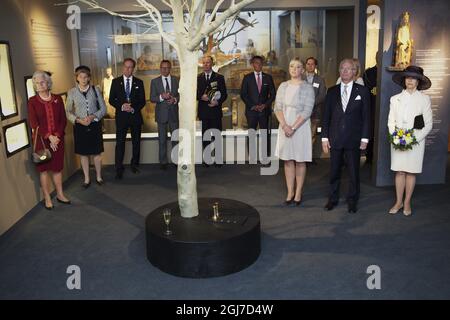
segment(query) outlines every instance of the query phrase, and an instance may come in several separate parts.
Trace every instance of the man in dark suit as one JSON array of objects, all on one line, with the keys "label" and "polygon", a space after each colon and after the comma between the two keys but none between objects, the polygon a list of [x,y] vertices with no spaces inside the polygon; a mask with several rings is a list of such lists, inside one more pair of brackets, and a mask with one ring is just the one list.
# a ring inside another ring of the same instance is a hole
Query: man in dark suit
[{"label": "man in dark suit", "polygon": [[315,102],[313,111],[311,115],[311,131],[312,135],[313,157],[313,163],[315,163],[314,158],[320,158],[321,150],[321,144],[319,140],[317,145],[316,141],[316,137],[320,137],[320,133],[319,136],[317,130],[320,125],[327,90],[325,80],[316,73],[316,70],[318,63],[317,59],[313,57],[306,58],[305,70],[306,75],[305,80],[312,85],[315,93]]},{"label": "man in dark suit", "polygon": [[381,53],[377,51],[376,58],[376,65],[368,69],[364,72],[362,77],[364,81],[364,85],[369,89],[371,98],[371,102],[370,139],[366,152],[366,164],[372,164],[374,151],[374,139],[375,141],[374,132],[375,122],[376,106],[377,84],[377,71],[380,64],[381,58]]},{"label": "man in dark suit", "polygon": [[255,56],[250,60],[255,71],[245,75],[242,82],[240,95],[246,107],[245,112],[249,129],[257,129],[258,123],[260,129],[265,129],[267,140],[267,149],[269,152],[270,140],[268,127],[269,125],[269,120],[272,110],[272,104],[276,96],[276,91],[272,76],[263,72],[262,73],[263,59],[261,56]]},{"label": "man in dark suit", "polygon": [[125,142],[128,129],[130,128],[133,148],[131,163],[131,171],[137,174],[140,156],[140,151],[141,129],[143,122],[141,110],[146,104],[143,81],[133,76],[133,72],[137,62],[130,58],[126,58],[123,63],[123,75],[116,78],[112,81],[109,98],[109,103],[115,108],[116,120],[116,138],[115,157],[116,179],[122,179],[124,170],[123,161],[125,149]]},{"label": "man in dark suit", "polygon": [[159,160],[161,169],[166,170],[168,161],[167,156],[167,125],[169,125],[171,134],[179,127],[178,108],[179,94],[178,92],[179,82],[177,78],[170,75],[171,67],[170,61],[166,60],[162,60],[160,64],[160,69],[161,75],[151,81],[150,96],[150,100],[154,103],[156,103],[155,116],[158,127],[159,153]]},{"label": "man in dark suit", "polygon": [[[198,75],[197,82],[198,117],[201,122],[202,120],[202,137],[204,137],[205,133],[208,129],[215,129],[222,130],[222,104],[227,98],[227,91],[224,77],[216,72],[213,72],[212,67],[214,62],[212,56],[206,56],[202,58],[203,68],[203,72]],[[216,166],[220,166],[223,162],[223,159],[215,159]],[[216,145],[221,151],[222,141],[214,141]],[[203,148],[209,145],[210,141],[203,141]],[[217,93],[213,96],[210,94],[215,91]],[[208,166],[205,162],[204,166]]]},{"label": "man in dark suit", "polygon": [[348,209],[349,213],[356,213],[360,190],[359,174],[360,150],[365,150],[368,143],[370,124],[370,95],[367,88],[358,84],[353,81],[354,70],[357,68],[351,59],[344,59],[340,64],[340,75],[342,80],[341,84],[332,87],[327,91],[322,127],[322,146],[325,153],[331,151],[330,158],[331,165],[329,199],[325,207],[326,210],[331,210],[338,204],[341,170],[345,158],[347,168],[350,182],[347,197]]}]

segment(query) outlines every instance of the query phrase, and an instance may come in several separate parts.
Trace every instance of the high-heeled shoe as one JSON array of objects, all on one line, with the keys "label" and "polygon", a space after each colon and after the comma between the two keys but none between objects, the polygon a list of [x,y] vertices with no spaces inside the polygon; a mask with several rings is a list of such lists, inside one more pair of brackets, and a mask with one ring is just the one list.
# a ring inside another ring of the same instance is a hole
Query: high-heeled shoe
[{"label": "high-heeled shoe", "polygon": [[68,201],[60,200],[57,196],[56,198],[58,202],[63,204],[70,205],[71,203],[71,202],[69,199]]},{"label": "high-heeled shoe", "polygon": [[412,210],[405,210],[404,208],[403,212],[404,216],[411,216],[412,214]]},{"label": "high-heeled shoe", "polygon": [[303,199],[303,195],[301,194],[300,200],[297,201],[297,199],[296,201],[294,196],[294,202],[295,206],[298,206],[302,203]]},{"label": "high-heeled shoe", "polygon": [[389,210],[389,214],[395,214],[399,212],[403,207],[403,203],[397,210],[394,205],[394,207],[393,207]]},{"label": "high-heeled shoe", "polygon": [[85,189],[89,188],[89,187],[91,183],[92,182],[85,183],[87,182],[83,182],[82,187]]},{"label": "high-heeled shoe", "polygon": [[289,200],[285,200],[285,205],[288,206],[292,205],[294,202],[294,196]]}]

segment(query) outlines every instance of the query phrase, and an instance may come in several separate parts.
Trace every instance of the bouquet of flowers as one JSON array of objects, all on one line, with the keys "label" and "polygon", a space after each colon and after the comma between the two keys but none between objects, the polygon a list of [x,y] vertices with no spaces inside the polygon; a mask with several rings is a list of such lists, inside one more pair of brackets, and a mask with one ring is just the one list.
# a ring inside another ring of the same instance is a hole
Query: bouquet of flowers
[{"label": "bouquet of flowers", "polygon": [[392,145],[395,150],[405,151],[408,150],[412,150],[412,146],[418,144],[418,143],[414,134],[414,129],[402,129],[395,127],[395,128],[394,132],[389,134],[389,141]]}]

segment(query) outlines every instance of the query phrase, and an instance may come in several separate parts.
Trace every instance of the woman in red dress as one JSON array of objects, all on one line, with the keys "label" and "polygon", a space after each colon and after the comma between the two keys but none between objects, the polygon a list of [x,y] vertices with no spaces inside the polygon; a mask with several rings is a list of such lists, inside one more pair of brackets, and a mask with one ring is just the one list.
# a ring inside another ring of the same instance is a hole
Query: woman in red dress
[{"label": "woman in red dress", "polygon": [[50,150],[52,154],[51,160],[41,164],[37,164],[37,169],[40,173],[40,182],[44,196],[46,209],[51,210],[53,206],[52,200],[50,194],[50,177],[51,175],[57,194],[57,201],[64,204],[70,204],[70,200],[66,198],[63,191],[62,184],[62,172],[64,161],[64,130],[66,126],[66,115],[64,105],[61,97],[50,93],[52,82],[50,75],[42,71],[36,71],[33,75],[33,82],[34,88],[37,94],[29,99],[28,104],[28,110],[29,124],[33,131],[33,142],[36,134],[38,135],[36,142],[36,150],[42,150],[43,146],[40,137],[42,137],[46,148]]}]

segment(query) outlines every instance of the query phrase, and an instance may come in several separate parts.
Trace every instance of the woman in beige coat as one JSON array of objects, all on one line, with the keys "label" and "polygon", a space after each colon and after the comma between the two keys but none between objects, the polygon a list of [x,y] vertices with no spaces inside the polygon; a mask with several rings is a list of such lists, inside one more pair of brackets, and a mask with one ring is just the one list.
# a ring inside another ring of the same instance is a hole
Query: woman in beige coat
[{"label": "woman in beige coat", "polygon": [[[414,189],[417,174],[422,172],[422,168],[425,146],[425,139],[432,128],[432,114],[430,97],[419,90],[425,90],[431,87],[431,81],[423,73],[423,69],[416,66],[409,66],[404,71],[393,76],[393,81],[402,86],[404,90],[390,99],[390,110],[388,120],[389,133],[393,133],[396,127],[403,129],[414,129],[415,118],[422,116],[424,125],[422,129],[415,128],[414,133],[418,144],[412,146],[412,150],[403,151],[395,150],[391,145],[391,170],[395,171],[396,202],[389,212],[390,214],[394,214],[403,208],[403,212],[406,217],[412,215],[411,203],[411,199]],[[405,198],[403,202],[403,194],[405,194]]]}]

